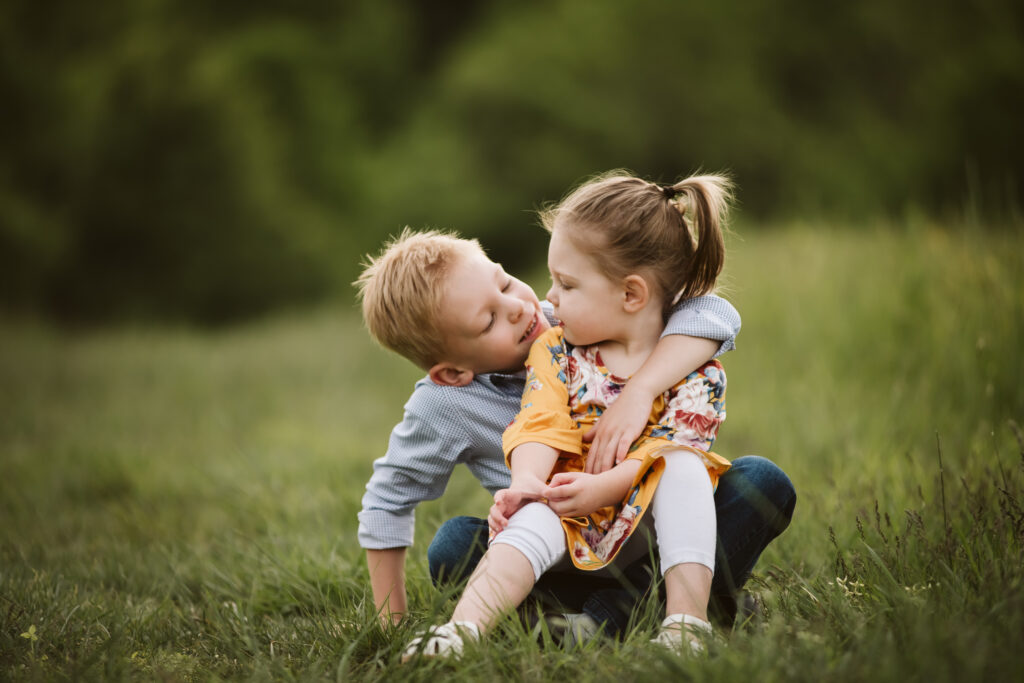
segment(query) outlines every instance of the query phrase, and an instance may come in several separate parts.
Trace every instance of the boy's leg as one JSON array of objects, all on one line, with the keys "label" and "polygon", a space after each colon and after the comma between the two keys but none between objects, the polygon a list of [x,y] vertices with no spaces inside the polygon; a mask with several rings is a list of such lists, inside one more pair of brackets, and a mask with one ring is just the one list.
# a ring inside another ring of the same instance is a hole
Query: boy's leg
[{"label": "boy's leg", "polygon": [[715,495],[716,511],[718,519],[718,543],[716,551],[716,567],[712,588],[710,611],[715,620],[730,626],[737,615],[736,595],[747,581],[763,550],[789,526],[796,503],[796,492],[789,478],[781,469],[768,459],[752,455],[738,458],[732,462],[732,467],[720,479]]},{"label": "boy's leg", "polygon": [[[724,626],[731,626],[736,614],[736,593],[744,585],[763,550],[789,525],[796,502],[796,493],[787,475],[770,460],[757,456],[744,456],[732,461],[732,467],[720,479],[714,495],[718,529],[715,572],[712,585],[709,612],[713,620]],[[631,589],[607,588],[594,591],[583,604],[583,612],[606,625],[605,633],[616,635],[626,630],[631,612],[638,602],[637,586],[649,587],[654,575],[650,560],[641,560],[630,565],[625,573],[632,583]]]},{"label": "boy's leg", "polygon": [[[718,532],[715,575],[713,580],[710,610],[713,619],[724,625],[732,624],[736,612],[736,593],[745,583],[762,552],[790,523],[796,501],[796,493],[787,475],[770,460],[757,456],[744,456],[732,461],[732,467],[720,479],[715,495]],[[596,582],[590,585],[577,580],[556,588],[553,573],[543,578],[541,583],[549,585],[568,607],[579,609],[604,626],[606,635],[617,635],[627,628],[631,612],[651,582],[653,574],[650,562],[642,559],[625,569],[625,577],[631,585],[626,588]],[[435,583],[463,580],[469,576],[482,556],[486,546],[487,520],[468,517],[458,517],[447,521],[436,534],[428,552],[431,577]]]},{"label": "boy's leg", "polygon": [[469,578],[486,551],[489,530],[487,520],[468,516],[460,516],[448,520],[438,529],[428,549],[428,563],[430,575],[433,583],[436,587],[450,583],[458,583]]}]

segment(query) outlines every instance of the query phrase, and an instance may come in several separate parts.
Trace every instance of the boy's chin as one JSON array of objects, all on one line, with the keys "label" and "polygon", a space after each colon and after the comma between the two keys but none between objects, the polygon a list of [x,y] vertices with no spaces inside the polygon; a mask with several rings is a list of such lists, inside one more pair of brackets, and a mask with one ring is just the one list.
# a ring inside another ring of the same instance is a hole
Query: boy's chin
[{"label": "boy's chin", "polygon": [[517,372],[524,369],[529,355],[528,351],[522,354],[521,358],[504,369],[495,371],[509,374]]}]

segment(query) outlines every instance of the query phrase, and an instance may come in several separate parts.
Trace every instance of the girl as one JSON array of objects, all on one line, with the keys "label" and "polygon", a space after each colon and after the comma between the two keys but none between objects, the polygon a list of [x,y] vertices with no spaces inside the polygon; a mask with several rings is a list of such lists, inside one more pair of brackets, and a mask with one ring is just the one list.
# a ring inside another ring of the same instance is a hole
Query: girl
[{"label": "girl", "polygon": [[581,436],[620,393],[627,379],[652,353],[664,327],[666,314],[678,300],[711,292],[724,259],[722,228],[729,197],[729,182],[721,176],[697,176],[666,187],[614,172],[586,183],[541,217],[551,235],[548,262],[553,284],[548,296],[562,325],[545,332],[532,344],[520,413],[504,434],[503,445],[512,474],[511,488],[497,492],[488,520],[492,535],[491,545],[474,572],[450,621],[411,641],[405,656],[459,654],[466,638],[476,640],[506,610],[519,605],[543,573],[568,556],[577,569],[607,572],[611,562],[623,565],[649,552],[645,538],[653,526],[666,588],[667,614],[656,642],[673,646],[685,641],[699,651],[701,635],[708,632],[707,607],[714,566],[716,526],[713,492],[718,476],[729,468],[727,460],[709,451],[724,417],[725,376],[718,361],[710,361],[654,402],[647,427],[620,463],[602,474],[587,474],[588,449]]}]

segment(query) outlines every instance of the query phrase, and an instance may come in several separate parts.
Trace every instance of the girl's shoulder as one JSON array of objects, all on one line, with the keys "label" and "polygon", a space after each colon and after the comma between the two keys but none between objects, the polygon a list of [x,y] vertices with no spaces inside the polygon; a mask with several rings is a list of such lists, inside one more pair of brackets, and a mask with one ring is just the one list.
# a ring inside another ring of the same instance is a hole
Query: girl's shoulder
[{"label": "girl's shoulder", "polygon": [[553,358],[564,360],[572,357],[578,361],[587,361],[592,362],[596,354],[597,346],[590,346],[582,347],[576,346],[566,340],[564,336],[564,330],[559,325],[550,328],[537,337],[532,346],[531,355],[538,354],[549,355]]},{"label": "girl's shoulder", "polygon": [[553,326],[543,332],[534,340],[532,350],[542,349],[555,355],[556,352],[560,354],[568,352],[568,345],[564,338],[564,330],[559,326]]}]

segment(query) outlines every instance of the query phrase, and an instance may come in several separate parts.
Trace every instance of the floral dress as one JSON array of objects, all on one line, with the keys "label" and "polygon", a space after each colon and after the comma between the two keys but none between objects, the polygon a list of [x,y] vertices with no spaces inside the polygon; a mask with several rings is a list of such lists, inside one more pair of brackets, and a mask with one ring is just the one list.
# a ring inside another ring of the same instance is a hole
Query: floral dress
[{"label": "floral dress", "polygon": [[[721,422],[725,419],[725,374],[719,361],[711,360],[655,400],[647,427],[632,445],[626,458],[641,460],[641,466],[628,493],[618,505],[601,508],[585,517],[562,517],[569,553],[576,568],[593,571],[610,563],[635,529],[649,506],[665,465],[660,456],[675,450],[687,450],[698,454],[706,465],[713,485],[730,466],[726,459],[710,451]],[[616,376],[603,365],[597,346],[575,347],[564,340],[562,328],[554,327],[544,333],[533,344],[526,364],[527,376],[520,412],[502,436],[507,465],[512,449],[525,442],[542,443],[561,451],[551,474],[583,471],[590,444],[582,443],[582,436],[620,394],[627,380]]]}]

